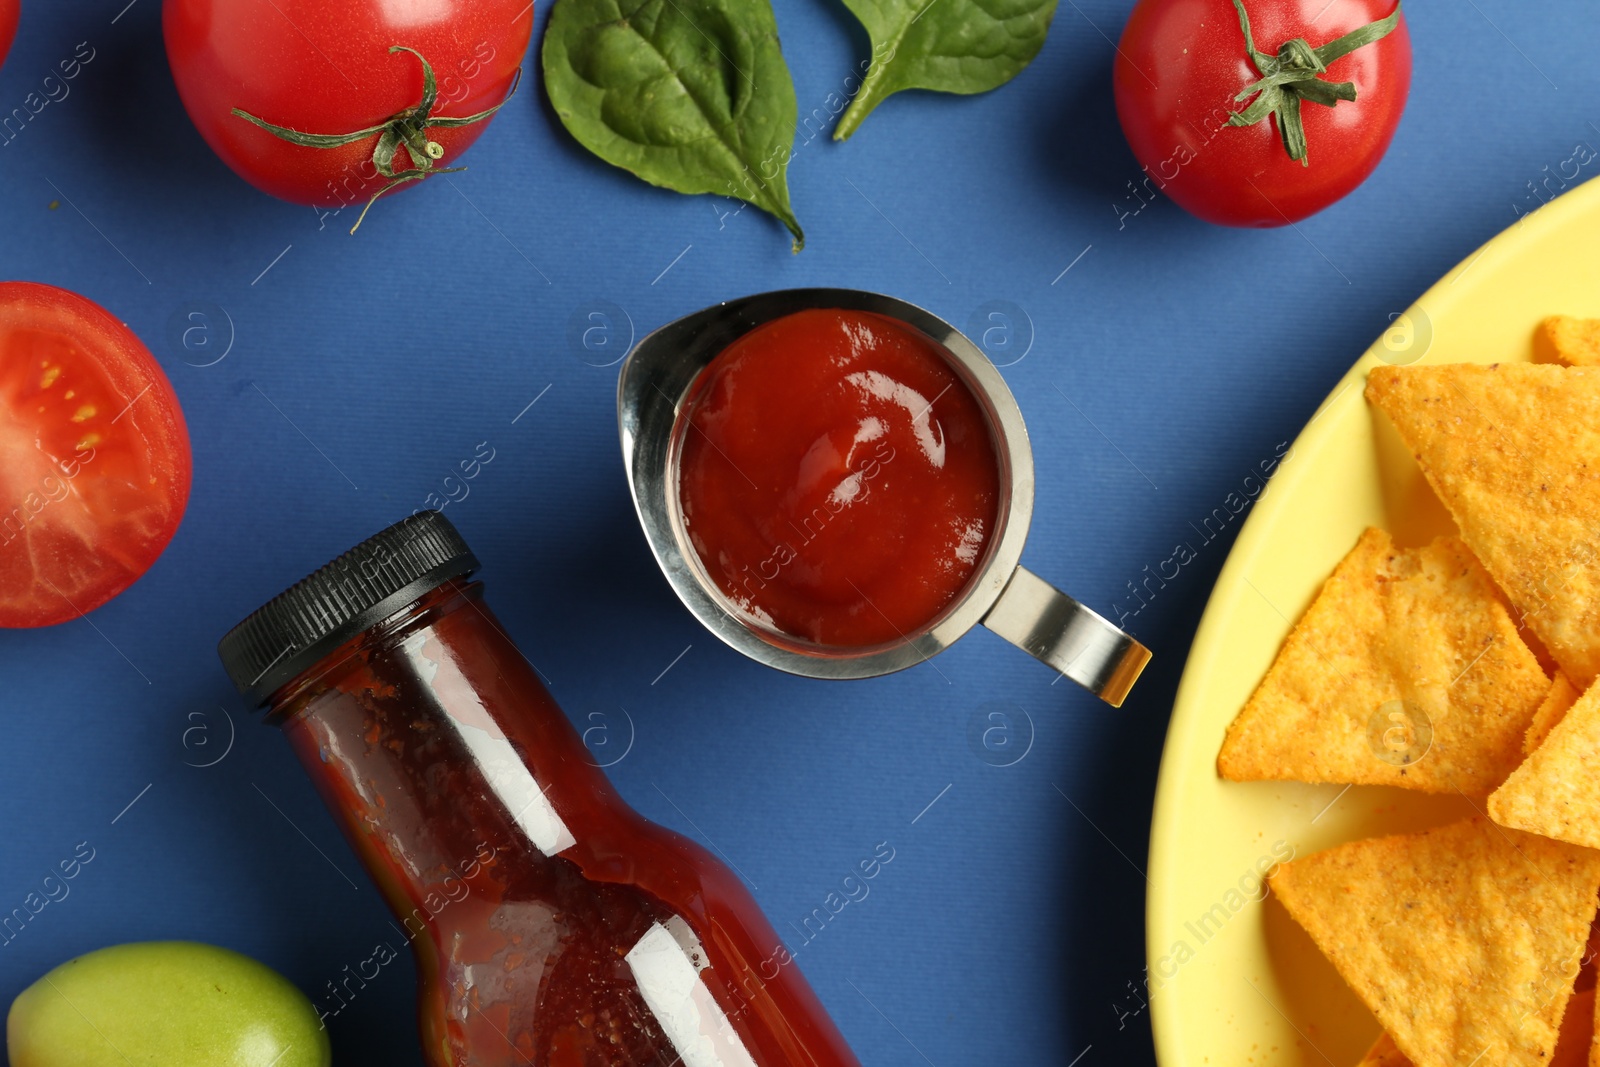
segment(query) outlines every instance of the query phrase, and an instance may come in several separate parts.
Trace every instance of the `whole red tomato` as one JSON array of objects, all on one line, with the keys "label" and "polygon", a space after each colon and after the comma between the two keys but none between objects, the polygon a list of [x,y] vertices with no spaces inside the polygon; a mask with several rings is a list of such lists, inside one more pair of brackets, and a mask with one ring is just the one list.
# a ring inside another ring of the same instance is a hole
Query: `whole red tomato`
[{"label": "whole red tomato", "polygon": [[180,524],[190,490],[192,462],[185,421],[172,387],[152,355],[127,326],[91,300],[64,290],[30,282],[0,282],[0,627],[32,627],[64,622],[101,605],[131,585],[158,557]]},{"label": "whole red tomato", "polygon": [[[1254,99],[1235,101],[1236,94],[1262,80],[1263,72],[1250,56],[1234,0],[1139,0],[1124,31],[1114,63],[1115,100],[1122,127],[1146,174],[1142,184],[1165,193],[1194,215],[1215,223],[1239,226],[1278,226],[1301,220],[1345,196],[1368,177],[1388,147],[1404,108],[1411,78],[1411,46],[1403,15],[1391,32],[1330,62],[1316,77],[1326,87],[1347,83],[1355,96],[1330,106],[1307,99],[1298,102],[1305,143],[1305,163],[1296,162],[1285,148],[1277,114],[1245,126],[1229,125],[1229,116],[1249,108]],[[1398,12],[1397,0],[1242,0],[1258,52],[1276,60],[1287,43],[1300,39],[1314,50]]]},{"label": "whole red tomato", "polygon": [[0,0],[0,64],[3,64],[16,32],[20,16],[20,0]]},{"label": "whole red tomato", "polygon": [[[483,132],[488,119],[455,126],[448,121],[477,115],[502,104],[512,87],[530,39],[533,11],[526,0],[168,0],[163,11],[167,54],[183,104],[206,141],[234,171],[261,190],[291,202],[329,208],[361,205],[397,182],[381,173],[373,156],[386,138],[380,127],[395,121],[389,170],[401,177],[452,168],[463,151]],[[314,147],[285,138],[293,132],[325,136],[363,134],[333,147]],[[425,117],[409,111],[424,102],[424,60],[434,70],[438,98]],[[408,118],[421,136],[404,137]],[[259,124],[234,113],[235,108],[257,119]]]}]

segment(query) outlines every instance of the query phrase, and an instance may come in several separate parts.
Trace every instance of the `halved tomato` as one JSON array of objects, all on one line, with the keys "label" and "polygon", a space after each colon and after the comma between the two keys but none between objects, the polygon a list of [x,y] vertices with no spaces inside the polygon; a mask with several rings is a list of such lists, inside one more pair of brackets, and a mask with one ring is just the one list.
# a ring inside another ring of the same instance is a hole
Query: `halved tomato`
[{"label": "halved tomato", "polygon": [[0,282],[0,627],[39,627],[72,619],[105,603],[137,580],[164,550],[182,518],[191,484],[192,462],[185,421],[170,383],[150,353],[130,329],[93,301],[59,288],[27,282]]},{"label": "halved tomato", "polygon": [[20,12],[19,0],[0,0],[0,64],[3,64],[18,27]]}]

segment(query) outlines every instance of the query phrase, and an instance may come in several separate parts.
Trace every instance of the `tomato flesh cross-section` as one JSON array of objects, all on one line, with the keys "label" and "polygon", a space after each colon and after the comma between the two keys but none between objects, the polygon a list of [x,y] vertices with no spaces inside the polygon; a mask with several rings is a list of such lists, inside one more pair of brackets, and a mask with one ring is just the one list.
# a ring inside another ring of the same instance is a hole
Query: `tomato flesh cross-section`
[{"label": "tomato flesh cross-section", "polygon": [[66,291],[34,283],[0,282],[0,627],[46,626],[79,617],[122,592],[146,571],[169,542],[183,515],[191,480],[191,458],[186,427],[172,386],[146,348],[127,327],[93,302]]}]

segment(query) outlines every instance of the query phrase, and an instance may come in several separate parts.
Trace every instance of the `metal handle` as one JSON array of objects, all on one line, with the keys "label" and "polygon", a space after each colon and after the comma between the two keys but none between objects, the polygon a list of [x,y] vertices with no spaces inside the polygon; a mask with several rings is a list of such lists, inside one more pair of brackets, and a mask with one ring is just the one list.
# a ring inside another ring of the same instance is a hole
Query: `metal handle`
[{"label": "metal handle", "polygon": [[1120,707],[1152,655],[1147,648],[1101,616],[1020,565],[983,621],[985,626],[1053,668],[1114,707]]}]

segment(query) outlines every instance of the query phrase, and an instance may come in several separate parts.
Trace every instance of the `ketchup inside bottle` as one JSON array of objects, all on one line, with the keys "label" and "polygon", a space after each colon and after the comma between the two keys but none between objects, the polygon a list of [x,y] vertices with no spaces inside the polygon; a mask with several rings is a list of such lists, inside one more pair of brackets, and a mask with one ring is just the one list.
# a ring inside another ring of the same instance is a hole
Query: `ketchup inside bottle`
[{"label": "ketchup inside bottle", "polygon": [[859,1067],[856,1060],[741,882],[700,846],[637,815],[617,797],[569,722],[481,600],[479,584],[455,577],[358,637],[278,691],[272,703],[289,740],[396,915],[417,954],[420,977],[419,1009],[424,1048],[430,1067],[778,1067]]},{"label": "ketchup inside bottle", "polygon": [[936,341],[897,319],[861,311],[812,308],[766,323],[735,341],[702,371],[691,395],[679,453],[679,502],[688,538],[704,569],[741,617],[761,628],[819,645],[859,648],[907,640],[932,623],[969,583],[996,528],[1001,472],[986,412]]}]

